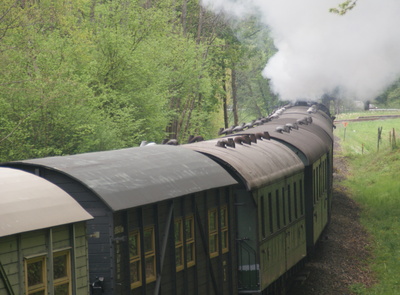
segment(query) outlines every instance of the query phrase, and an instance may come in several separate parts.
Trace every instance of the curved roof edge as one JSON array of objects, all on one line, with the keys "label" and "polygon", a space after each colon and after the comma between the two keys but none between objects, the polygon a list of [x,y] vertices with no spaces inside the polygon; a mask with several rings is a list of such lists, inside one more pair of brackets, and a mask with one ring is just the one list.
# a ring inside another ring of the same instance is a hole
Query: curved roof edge
[{"label": "curved roof edge", "polygon": [[16,169],[0,167],[0,237],[46,228],[88,220],[93,218],[90,214],[85,211],[72,197],[60,188],[52,183],[36,175]]}]

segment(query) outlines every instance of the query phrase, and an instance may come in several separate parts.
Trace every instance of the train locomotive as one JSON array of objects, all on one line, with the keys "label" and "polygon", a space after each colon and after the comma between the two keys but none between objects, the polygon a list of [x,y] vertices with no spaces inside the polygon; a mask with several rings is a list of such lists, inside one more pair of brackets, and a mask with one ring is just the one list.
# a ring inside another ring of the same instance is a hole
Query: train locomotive
[{"label": "train locomotive", "polygon": [[[301,267],[313,250],[329,221],[331,211],[333,147],[333,122],[326,107],[319,104],[298,103],[280,109],[262,120],[254,121],[251,127],[215,139],[176,146],[156,145],[76,155],[9,162],[0,165],[11,170],[21,170],[35,174],[62,189],[92,217],[86,219],[88,290],[74,287],[80,285],[73,281],[84,268],[76,269],[77,260],[73,250],[69,256],[71,288],[65,294],[201,294],[278,294],[283,292],[287,279]],[[29,283],[22,267],[18,279],[14,279],[15,265],[2,262],[0,293],[11,294],[12,290],[29,294]],[[0,262],[6,261],[7,252],[1,243],[9,236],[0,232]],[[59,294],[50,283],[45,286],[45,294]],[[28,255],[22,249],[18,255],[21,265]],[[0,220],[5,213],[0,208]],[[30,252],[29,257],[36,256]]]}]

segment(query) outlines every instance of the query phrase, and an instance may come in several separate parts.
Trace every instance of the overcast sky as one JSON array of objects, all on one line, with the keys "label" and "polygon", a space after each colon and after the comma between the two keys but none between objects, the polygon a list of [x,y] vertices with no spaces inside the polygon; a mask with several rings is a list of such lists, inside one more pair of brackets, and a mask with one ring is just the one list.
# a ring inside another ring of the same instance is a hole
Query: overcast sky
[{"label": "overcast sky", "polygon": [[359,0],[356,7],[343,16],[328,12],[330,8],[338,6],[341,0],[202,0],[203,5],[217,12],[223,10],[227,13],[238,18],[246,17],[254,13],[261,14],[261,21],[271,29],[276,47],[278,51],[265,66],[262,75],[270,79],[274,92],[278,93],[282,99],[289,100],[300,98],[314,99],[339,87],[346,97],[361,100],[370,100],[381,94],[384,89],[400,77],[400,0]]}]

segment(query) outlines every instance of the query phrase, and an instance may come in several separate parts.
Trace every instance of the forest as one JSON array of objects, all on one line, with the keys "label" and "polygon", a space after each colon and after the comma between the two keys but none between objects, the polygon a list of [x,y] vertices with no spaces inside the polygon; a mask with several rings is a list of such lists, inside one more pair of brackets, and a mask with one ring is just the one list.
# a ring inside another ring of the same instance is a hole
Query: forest
[{"label": "forest", "polygon": [[[175,139],[184,144],[190,135],[200,135],[207,139],[216,137],[219,128],[237,124],[269,114],[280,103],[278,97],[271,91],[269,81],[261,76],[261,72],[269,58],[276,52],[267,27],[259,24],[256,15],[239,21],[222,14],[216,14],[201,6],[198,0],[71,0],[65,1],[43,0],[1,0],[0,8],[0,161],[4,161],[73,154],[138,146],[142,140],[160,143],[165,139]],[[400,83],[396,83],[378,99],[385,104],[400,97]]]}]

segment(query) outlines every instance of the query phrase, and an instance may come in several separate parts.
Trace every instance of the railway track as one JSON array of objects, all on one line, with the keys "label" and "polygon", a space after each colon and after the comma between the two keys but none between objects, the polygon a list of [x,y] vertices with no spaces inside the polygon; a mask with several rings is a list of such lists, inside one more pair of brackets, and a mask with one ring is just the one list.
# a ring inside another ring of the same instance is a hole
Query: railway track
[{"label": "railway track", "polygon": [[365,121],[382,120],[391,119],[400,118],[400,114],[398,115],[385,115],[367,116],[363,116],[353,119],[339,120],[335,120],[334,123],[350,122]]}]

